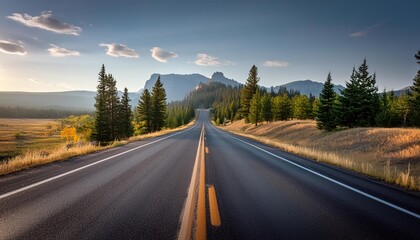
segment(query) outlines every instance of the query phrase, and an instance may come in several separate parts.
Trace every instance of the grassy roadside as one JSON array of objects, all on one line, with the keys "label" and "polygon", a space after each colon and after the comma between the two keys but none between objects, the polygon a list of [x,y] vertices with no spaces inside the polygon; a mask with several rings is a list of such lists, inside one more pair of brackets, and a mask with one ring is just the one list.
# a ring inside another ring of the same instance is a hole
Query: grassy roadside
[{"label": "grassy roadside", "polygon": [[183,130],[194,124],[195,120],[190,123],[174,129],[167,129],[149,134],[132,137],[126,140],[116,141],[112,144],[107,146],[98,146],[88,143],[84,143],[80,142],[72,144],[65,143],[53,148],[30,150],[5,162],[0,162],[0,176],[37,166],[47,164],[53,162],[66,160],[72,157],[83,155],[94,152],[124,145],[128,143],[159,136],[178,131]]},{"label": "grassy roadside", "polygon": [[289,152],[322,162],[342,167],[353,171],[358,172],[383,181],[410,189],[420,191],[420,129],[406,129],[394,128],[390,129],[382,128],[360,128],[343,130],[330,133],[325,133],[317,129],[315,121],[297,121],[275,122],[262,124],[256,127],[251,124],[245,124],[244,121],[237,121],[230,125],[220,128],[234,133],[278,148]]}]

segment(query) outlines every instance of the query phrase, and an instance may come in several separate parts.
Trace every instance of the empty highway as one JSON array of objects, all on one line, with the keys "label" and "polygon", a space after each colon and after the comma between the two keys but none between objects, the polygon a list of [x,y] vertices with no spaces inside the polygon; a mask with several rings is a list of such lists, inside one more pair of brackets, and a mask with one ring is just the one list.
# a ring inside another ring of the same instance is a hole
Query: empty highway
[{"label": "empty highway", "polygon": [[[184,235],[201,238],[202,232],[207,239],[420,239],[420,199],[419,194],[401,190],[337,168],[314,162],[218,129],[210,124],[207,111],[201,110],[196,124],[189,129],[163,136],[132,143],[127,145],[0,177],[0,239],[183,239]],[[204,209],[204,224],[200,219],[200,200]],[[198,230],[203,223],[204,229]]]}]

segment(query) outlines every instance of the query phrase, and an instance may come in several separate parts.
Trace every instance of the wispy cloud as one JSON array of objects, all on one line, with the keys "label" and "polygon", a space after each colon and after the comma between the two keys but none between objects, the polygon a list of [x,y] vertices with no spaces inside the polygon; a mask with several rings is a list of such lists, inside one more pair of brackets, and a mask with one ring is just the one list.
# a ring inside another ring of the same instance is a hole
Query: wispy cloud
[{"label": "wispy cloud", "polygon": [[77,51],[70,50],[63,48],[62,48],[52,44],[49,45],[52,47],[47,50],[49,51],[51,56],[56,57],[76,56],[78,56],[81,54]]},{"label": "wispy cloud", "polygon": [[230,61],[224,60],[211,56],[207,54],[199,53],[201,54],[197,54],[195,64],[199,65],[200,66],[211,66],[228,65],[234,65],[234,63]]},{"label": "wispy cloud", "polygon": [[131,49],[122,44],[111,43],[109,44],[103,43],[99,45],[99,46],[108,48],[106,54],[110,56],[117,57],[123,57],[134,58],[138,58],[139,56],[134,49]]},{"label": "wispy cloud", "polygon": [[166,63],[169,58],[175,58],[179,56],[176,53],[172,52],[167,52],[162,49],[158,47],[155,47],[150,50],[152,53],[152,57],[158,61],[161,62]]},{"label": "wispy cloud", "polygon": [[6,16],[8,18],[21,23],[29,27],[33,27],[42,29],[50,31],[61,34],[79,35],[82,30],[80,27],[76,26],[66,23],[60,21],[53,17],[51,10],[46,12],[42,12],[40,16],[31,16],[27,14],[14,13],[10,16]]},{"label": "wispy cloud", "polygon": [[7,54],[26,55],[27,53],[23,46],[17,43],[15,43],[3,40],[0,40],[0,52],[2,52]]},{"label": "wispy cloud", "polygon": [[349,34],[350,37],[361,37],[365,36],[371,32],[373,30],[383,25],[381,23],[377,23],[379,24],[376,24],[366,28],[366,29]]},{"label": "wispy cloud", "polygon": [[43,83],[42,82],[42,81],[31,78],[29,78],[28,81],[39,84]]},{"label": "wispy cloud", "polygon": [[264,67],[288,67],[290,64],[287,62],[283,61],[267,60],[269,61],[265,61],[263,64]]}]

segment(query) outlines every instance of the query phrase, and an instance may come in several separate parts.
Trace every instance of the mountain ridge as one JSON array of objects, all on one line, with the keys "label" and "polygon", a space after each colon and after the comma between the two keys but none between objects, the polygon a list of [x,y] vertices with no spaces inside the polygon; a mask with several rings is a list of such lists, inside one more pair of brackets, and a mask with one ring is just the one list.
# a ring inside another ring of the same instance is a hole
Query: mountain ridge
[{"label": "mountain ridge", "polygon": [[[53,109],[82,110],[93,111],[96,93],[95,91],[79,90],[74,91],[52,92],[46,92],[0,91],[0,106],[7,107],[20,107],[42,109]],[[144,88],[137,92],[130,92],[129,96],[131,100],[131,105],[136,107],[139,97],[144,89],[151,90],[159,75],[167,93],[167,101],[169,102],[184,99],[190,92],[195,90],[198,84],[202,83],[206,84],[212,82],[219,82],[233,87],[244,85],[232,79],[226,78],[222,72],[216,72],[209,78],[198,73],[188,74],[162,74],[154,73],[145,83]],[[272,88],[276,94],[281,87],[285,87],[289,90],[293,90],[298,91],[302,94],[307,95],[311,94],[318,97],[323,87],[323,83],[318,82],[307,79],[308,80],[298,80],[281,85],[265,88],[270,92]],[[345,88],[340,85],[335,85],[335,91],[337,92]],[[404,93],[406,88],[400,90],[394,91],[396,95]],[[121,92],[118,93],[121,97]]]}]

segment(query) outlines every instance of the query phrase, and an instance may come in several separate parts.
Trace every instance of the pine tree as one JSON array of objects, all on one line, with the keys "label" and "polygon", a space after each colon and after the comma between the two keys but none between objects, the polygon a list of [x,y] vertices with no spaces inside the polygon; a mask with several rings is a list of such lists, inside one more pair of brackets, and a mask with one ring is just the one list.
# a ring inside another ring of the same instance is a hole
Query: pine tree
[{"label": "pine tree", "polygon": [[131,105],[128,103],[131,101],[128,94],[128,89],[124,87],[124,91],[121,100],[119,110],[119,116],[120,136],[123,138],[127,138],[133,135],[134,130],[132,125],[133,115],[131,108]]},{"label": "pine tree", "polygon": [[275,97],[273,101],[273,116],[275,121],[279,120],[283,121],[287,120],[292,117],[292,103],[287,93],[283,93],[282,95],[278,96]]},{"label": "pine tree", "polygon": [[334,91],[334,86],[332,80],[331,73],[329,73],[326,81],[320,94],[319,102],[320,102],[316,120],[317,120],[317,125],[318,129],[322,129],[326,131],[333,131],[336,127],[336,116],[334,108],[334,104],[336,95]]},{"label": "pine tree", "polygon": [[410,87],[409,102],[409,115],[410,123],[415,126],[420,127],[420,69],[417,74],[413,80],[413,86]]},{"label": "pine tree", "polygon": [[266,122],[269,122],[273,120],[272,103],[272,99],[271,95],[270,95],[266,93],[266,95],[265,93],[261,99],[262,104],[263,118]]},{"label": "pine tree", "polygon": [[109,115],[109,111],[107,107],[106,94],[107,89],[106,82],[106,76],[105,67],[106,66],[102,65],[98,78],[97,94],[95,98],[95,106],[96,110],[95,115],[95,122],[93,135],[93,139],[97,141],[101,144],[101,142],[107,142],[110,137],[109,127],[110,123]]},{"label": "pine tree", "polygon": [[346,82],[346,88],[341,91],[341,95],[339,98],[339,103],[337,108],[339,113],[338,119],[340,125],[347,126],[351,128],[358,125],[358,121],[360,118],[361,113],[360,111],[362,102],[361,98],[360,83],[356,76],[356,72],[354,68],[349,82]]},{"label": "pine tree", "polygon": [[376,86],[376,74],[372,75],[369,75],[368,68],[366,61],[365,58],[363,62],[359,69],[356,73],[356,77],[360,83],[361,101],[360,117],[358,126],[375,126],[375,119],[380,110],[380,102],[379,98],[378,89]]},{"label": "pine tree", "polygon": [[241,92],[240,101],[241,105],[240,112],[242,118],[245,118],[245,121],[249,121],[248,117],[250,112],[250,104],[251,100],[256,92],[257,92],[258,86],[259,77],[258,76],[258,71],[257,66],[253,65],[249,72],[249,75],[244,88],[242,88]]},{"label": "pine tree", "polygon": [[152,119],[153,121],[152,109],[152,105],[150,92],[146,89],[145,89],[139,99],[138,105],[137,108],[138,115],[137,116],[137,121],[140,125],[142,129],[141,129],[140,133],[151,133],[153,130]]},{"label": "pine tree", "polygon": [[153,131],[159,131],[165,126],[166,114],[166,92],[161,81],[159,76],[152,90],[151,103],[152,101],[152,114],[153,118],[152,119]]},{"label": "pine tree", "polygon": [[376,75],[370,75],[368,71],[368,67],[365,59],[357,72],[354,68],[350,81],[351,82],[346,82],[346,88],[342,92],[342,96],[340,96],[339,113],[340,124],[350,127],[356,127],[375,126],[376,122],[375,121],[376,117],[380,110],[380,101],[378,91],[376,84]]},{"label": "pine tree", "polygon": [[260,93],[258,88],[257,87],[257,91],[253,96],[253,97],[250,102],[250,110],[248,118],[249,118],[250,122],[255,124],[256,127],[260,121],[261,123],[263,119],[263,108]]},{"label": "pine tree", "polygon": [[[409,117],[411,124],[415,126],[420,127],[420,69],[417,74],[413,80],[413,86],[410,87],[411,92],[410,90],[408,97],[409,115],[411,117]],[[415,58],[418,60],[417,63],[420,64],[420,52],[419,50],[417,54],[415,54]]]},{"label": "pine tree", "polygon": [[106,78],[106,107],[108,110],[109,118],[110,122],[108,126],[110,134],[108,141],[113,141],[117,139],[120,139],[120,127],[118,123],[119,117],[118,118],[119,112],[118,114],[120,104],[120,100],[118,96],[118,91],[116,85],[116,81],[112,75],[113,74],[107,74],[105,80]]}]

